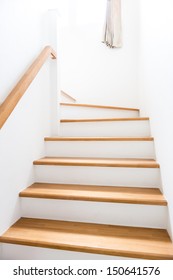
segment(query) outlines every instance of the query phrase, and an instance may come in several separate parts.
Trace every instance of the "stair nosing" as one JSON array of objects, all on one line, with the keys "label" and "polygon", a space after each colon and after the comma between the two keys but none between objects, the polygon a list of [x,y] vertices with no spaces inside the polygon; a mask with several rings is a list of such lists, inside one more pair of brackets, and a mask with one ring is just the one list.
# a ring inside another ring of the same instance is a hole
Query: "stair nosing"
[{"label": "stair nosing", "polygon": [[154,138],[152,137],[59,137],[56,136],[52,137],[46,137],[45,136],[44,141],[50,142],[53,141],[125,141],[123,142],[128,141],[141,141],[139,142],[145,141],[149,142],[150,141],[154,141]]},{"label": "stair nosing", "polygon": [[[78,158],[70,157],[45,157],[38,160],[33,161],[34,166],[35,165],[45,165],[66,166],[81,166],[102,167],[111,167],[140,168],[158,168],[160,167],[158,163],[153,159],[128,159],[120,158],[122,159],[104,158],[82,158],[76,157]],[[148,163],[146,162],[149,161]]]},{"label": "stair nosing", "polygon": [[60,123],[64,123],[79,122],[112,122],[117,121],[115,122],[120,121],[147,121],[150,119],[147,117],[140,117],[138,118],[97,118],[91,119],[93,118],[85,119],[87,118],[79,119],[62,119],[61,118]]}]

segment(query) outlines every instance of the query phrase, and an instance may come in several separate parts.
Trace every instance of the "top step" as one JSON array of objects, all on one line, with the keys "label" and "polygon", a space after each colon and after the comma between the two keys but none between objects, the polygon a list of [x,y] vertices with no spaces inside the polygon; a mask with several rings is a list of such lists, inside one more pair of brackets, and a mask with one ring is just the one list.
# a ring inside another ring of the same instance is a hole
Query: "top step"
[{"label": "top step", "polygon": [[76,118],[103,118],[115,118],[122,117],[120,118],[131,117],[139,117],[139,109],[122,107],[109,106],[101,105],[86,104],[60,103],[61,107],[61,119]]},{"label": "top step", "polygon": [[104,109],[109,109],[124,110],[135,111],[139,112],[139,109],[135,108],[120,107],[112,106],[103,105],[87,104],[71,103],[64,103],[66,102],[62,103],[64,102],[60,103],[60,105],[65,106],[81,107],[95,108]]}]

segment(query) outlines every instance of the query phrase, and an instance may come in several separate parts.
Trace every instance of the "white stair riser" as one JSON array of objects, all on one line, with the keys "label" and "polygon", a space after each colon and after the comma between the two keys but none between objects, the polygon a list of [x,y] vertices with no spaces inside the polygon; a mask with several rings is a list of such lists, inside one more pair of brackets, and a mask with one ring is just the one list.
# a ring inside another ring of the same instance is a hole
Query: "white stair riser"
[{"label": "white stair riser", "polygon": [[167,216],[167,207],[163,206],[159,206],[147,205],[116,203],[98,202],[82,201],[68,200],[44,199],[34,198],[22,198],[22,216],[25,217],[42,218],[46,219],[71,221],[91,223],[106,224],[128,226],[146,227],[153,228],[151,227],[160,228],[166,228]]},{"label": "white stair riser", "polygon": [[125,110],[111,109],[97,108],[81,107],[65,106],[61,106],[60,109],[60,118],[63,119],[73,119],[92,118],[116,118],[123,117],[121,118],[139,117],[139,112],[137,111]]},{"label": "white stair riser", "polygon": [[149,122],[147,121],[108,121],[104,122],[100,121],[98,122],[75,122],[61,123],[60,126],[60,135],[65,136],[98,136],[127,137],[149,137],[150,135],[150,131]]},{"label": "white stair riser", "polygon": [[47,141],[46,144],[46,156],[50,156],[55,157],[55,156],[80,157],[95,157],[118,158],[155,158],[154,148],[153,141]]},{"label": "white stair riser", "polygon": [[160,168],[127,168],[105,167],[73,166],[46,166],[36,165],[35,168],[35,176],[36,182],[54,183],[75,184],[83,184],[109,186],[122,186],[145,187],[161,187],[160,172]]},{"label": "white stair riser", "polygon": [[44,248],[29,246],[20,245],[12,244],[7,244],[3,243],[2,246],[2,252],[3,250],[2,259],[5,260],[131,260],[133,259],[120,257],[97,254],[94,254],[86,253],[69,251],[53,249]]}]

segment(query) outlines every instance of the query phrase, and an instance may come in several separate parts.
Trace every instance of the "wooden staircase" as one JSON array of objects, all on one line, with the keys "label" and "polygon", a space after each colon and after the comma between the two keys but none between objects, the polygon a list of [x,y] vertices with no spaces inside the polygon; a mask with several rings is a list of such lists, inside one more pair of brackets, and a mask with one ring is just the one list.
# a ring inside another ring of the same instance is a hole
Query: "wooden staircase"
[{"label": "wooden staircase", "polygon": [[[91,260],[93,255],[106,259],[109,255],[116,259],[122,257],[126,259],[131,258],[169,260],[173,260],[173,245],[167,231],[167,202],[163,195],[160,177],[160,167],[155,158],[153,143],[153,139],[150,134],[149,118],[140,118],[138,109],[86,104],[61,103],[61,136],[45,137],[45,157],[33,161],[35,172],[35,183],[20,192],[20,196],[22,208],[22,217],[0,237],[0,241],[4,244],[16,245],[23,249],[23,259],[27,258],[25,251],[27,246],[34,248],[56,249],[58,259],[62,259],[62,249],[69,253],[69,258],[73,259],[72,252],[79,252],[78,258],[83,259],[83,253],[87,253]],[[41,250],[38,258],[41,258]]]}]

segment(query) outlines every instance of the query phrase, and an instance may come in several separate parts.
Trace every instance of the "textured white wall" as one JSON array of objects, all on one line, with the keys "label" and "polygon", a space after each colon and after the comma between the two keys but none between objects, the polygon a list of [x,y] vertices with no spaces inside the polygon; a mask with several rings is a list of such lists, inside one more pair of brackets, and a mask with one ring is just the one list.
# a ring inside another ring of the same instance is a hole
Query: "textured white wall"
[{"label": "textured white wall", "polygon": [[108,49],[101,41],[106,8],[106,0],[80,0],[73,0],[69,11],[70,21],[61,31],[61,45],[62,49],[61,56],[61,85],[63,90],[77,98],[77,102],[82,102],[106,104],[112,104],[120,106],[129,106],[138,107],[138,78],[139,24],[139,0],[130,1],[122,0],[122,17],[123,39],[123,47],[119,49]]},{"label": "textured white wall", "polygon": [[173,114],[172,106],[173,102],[173,80],[172,76],[173,56],[173,18],[172,16],[173,4],[172,0],[140,0],[141,7],[140,12],[141,25],[140,38],[140,97],[141,101],[140,103],[141,111],[143,116],[149,116],[151,119],[151,126],[152,134],[155,138],[155,142],[157,159],[161,166],[161,171],[164,193],[169,204],[170,226],[170,234],[173,227],[173,179],[172,170],[173,140],[173,124],[172,126]]}]

